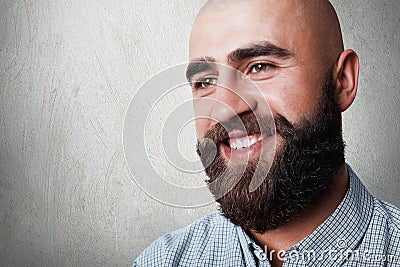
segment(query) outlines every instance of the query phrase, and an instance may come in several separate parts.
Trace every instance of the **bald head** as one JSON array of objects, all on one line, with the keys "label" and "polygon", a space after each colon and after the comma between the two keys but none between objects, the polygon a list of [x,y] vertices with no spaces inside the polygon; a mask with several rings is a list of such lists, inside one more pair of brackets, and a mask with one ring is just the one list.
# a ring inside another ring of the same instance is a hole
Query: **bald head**
[{"label": "bald head", "polygon": [[[304,47],[300,48],[308,53],[314,53],[324,64],[326,68],[332,67],[344,49],[340,25],[337,15],[331,3],[327,0],[249,0],[245,1],[233,0],[208,0],[199,13],[193,28],[192,39],[196,38],[197,28],[209,27],[211,31],[214,26],[211,22],[210,18],[214,17],[224,17],[222,21],[239,19],[243,17],[240,13],[246,12],[257,15],[253,17],[253,22],[265,18],[264,24],[260,24],[260,27],[270,27],[271,32],[279,33],[293,39],[287,41],[288,48],[296,50],[301,49],[295,45],[296,42]],[[249,28],[254,26],[250,17],[250,21],[243,21]],[[206,38],[212,35],[204,35],[200,38]],[[268,17],[273,18],[273,21],[267,19]]]}]

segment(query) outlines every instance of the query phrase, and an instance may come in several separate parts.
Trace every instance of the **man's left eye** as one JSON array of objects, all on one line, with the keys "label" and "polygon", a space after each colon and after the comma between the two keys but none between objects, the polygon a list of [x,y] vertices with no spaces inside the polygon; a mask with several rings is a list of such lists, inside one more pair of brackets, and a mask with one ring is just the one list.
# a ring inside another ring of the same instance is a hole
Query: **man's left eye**
[{"label": "man's left eye", "polygon": [[250,70],[251,75],[252,74],[256,74],[261,72],[265,72],[270,66],[270,64],[264,63],[259,63],[255,64]]},{"label": "man's left eye", "polygon": [[212,87],[217,84],[218,79],[214,77],[206,77],[202,78],[197,81],[195,81],[191,82],[193,88],[196,89],[206,89]]}]

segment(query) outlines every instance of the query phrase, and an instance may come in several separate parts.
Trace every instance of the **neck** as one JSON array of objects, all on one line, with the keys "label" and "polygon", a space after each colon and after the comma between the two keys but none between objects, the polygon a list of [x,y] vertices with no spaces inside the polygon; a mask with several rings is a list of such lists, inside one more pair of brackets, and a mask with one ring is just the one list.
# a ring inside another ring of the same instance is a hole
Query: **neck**
[{"label": "neck", "polygon": [[[343,164],[339,169],[334,179],[333,185],[325,196],[318,202],[302,214],[295,220],[277,229],[261,234],[251,231],[250,234],[253,238],[261,247],[268,248],[268,256],[272,254],[272,266],[282,266],[283,262],[277,258],[277,252],[283,250],[285,251],[299,242],[309,235],[331,215],[342,201],[348,189],[348,174],[346,164]],[[271,253],[273,249],[276,253]]]}]

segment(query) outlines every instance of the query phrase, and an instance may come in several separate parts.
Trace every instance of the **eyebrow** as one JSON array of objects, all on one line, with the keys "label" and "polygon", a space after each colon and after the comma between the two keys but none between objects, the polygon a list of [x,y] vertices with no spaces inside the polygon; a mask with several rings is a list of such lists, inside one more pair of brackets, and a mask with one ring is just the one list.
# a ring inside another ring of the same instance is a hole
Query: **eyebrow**
[{"label": "eyebrow", "polygon": [[[237,49],[231,52],[227,57],[227,61],[230,66],[236,63],[244,60],[250,58],[262,56],[269,56],[278,59],[287,59],[293,57],[294,55],[292,52],[284,48],[279,47],[269,42],[256,42]],[[212,69],[215,69],[215,64],[216,60],[214,58],[206,56],[207,57],[197,58],[192,60],[188,65],[186,73],[186,77],[189,82],[191,82],[194,75],[198,73]]]},{"label": "eyebrow", "polygon": [[263,42],[251,44],[235,50],[230,53],[227,58],[229,62],[235,63],[243,60],[249,58],[261,56],[268,56],[273,57],[279,59],[286,59],[292,57],[293,53],[288,50],[284,48],[279,47],[269,42]]},{"label": "eyebrow", "polygon": [[194,59],[188,64],[186,72],[186,77],[189,82],[192,82],[193,76],[194,76],[198,73],[199,73],[210,70],[214,70],[216,69],[215,64],[216,60],[210,57],[201,57],[203,58],[198,58]]}]

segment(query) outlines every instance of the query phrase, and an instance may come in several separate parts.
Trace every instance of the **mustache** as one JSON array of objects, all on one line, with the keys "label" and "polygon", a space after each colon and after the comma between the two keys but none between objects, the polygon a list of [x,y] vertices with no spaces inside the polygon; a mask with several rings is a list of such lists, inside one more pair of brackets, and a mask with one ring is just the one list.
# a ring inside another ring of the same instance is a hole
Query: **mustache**
[{"label": "mustache", "polygon": [[[206,132],[203,140],[207,140],[208,144],[211,140],[215,144],[222,142],[229,137],[229,133],[233,131],[239,131],[243,132],[248,135],[257,134],[261,134],[267,137],[276,134],[276,133],[282,135],[284,137],[292,133],[295,128],[295,126],[291,123],[283,116],[279,113],[274,117],[271,115],[263,115],[261,114],[257,115],[253,112],[247,112],[236,116],[225,122],[219,122]],[[200,141],[200,145],[201,143],[204,141]]]}]

